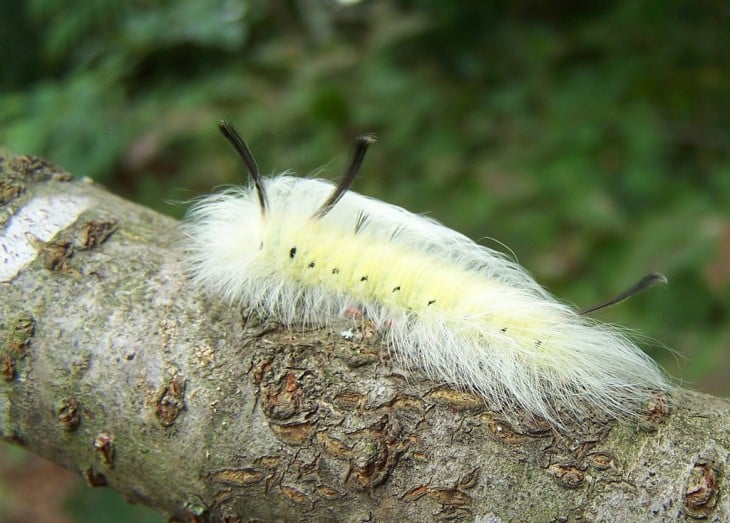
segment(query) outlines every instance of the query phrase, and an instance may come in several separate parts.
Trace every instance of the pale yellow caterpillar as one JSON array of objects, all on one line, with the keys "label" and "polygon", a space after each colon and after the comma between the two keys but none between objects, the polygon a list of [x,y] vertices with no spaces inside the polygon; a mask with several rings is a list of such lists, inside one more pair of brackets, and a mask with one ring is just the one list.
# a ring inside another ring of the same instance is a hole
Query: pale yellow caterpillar
[{"label": "pale yellow caterpillar", "polygon": [[[556,425],[595,412],[621,419],[636,416],[655,394],[670,388],[657,365],[618,329],[595,321],[550,296],[519,264],[426,217],[419,216],[395,206],[349,191],[372,137],[359,137],[341,182],[336,187],[328,181],[284,176],[261,178],[255,161],[246,144],[226,121],[220,123],[221,130],[236,148],[250,172],[253,184],[202,197],[189,210],[184,227],[193,281],[230,304],[245,305],[278,319],[284,324],[326,326],[350,308],[361,309],[382,333],[397,364],[422,370],[429,378],[480,394],[491,407],[508,415],[525,414],[541,417]],[[646,276],[636,287],[591,310],[612,304],[663,278],[656,273]]]}]

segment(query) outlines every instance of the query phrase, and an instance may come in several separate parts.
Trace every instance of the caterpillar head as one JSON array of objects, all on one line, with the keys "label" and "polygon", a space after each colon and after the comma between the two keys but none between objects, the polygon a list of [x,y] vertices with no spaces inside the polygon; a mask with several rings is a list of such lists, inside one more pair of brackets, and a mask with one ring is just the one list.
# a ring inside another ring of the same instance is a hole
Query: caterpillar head
[{"label": "caterpillar head", "polygon": [[251,189],[236,188],[204,198],[194,204],[188,212],[185,230],[188,240],[186,248],[194,279],[203,287],[233,299],[240,294],[240,282],[245,281],[253,263],[263,248],[264,228],[264,221],[255,191]]},{"label": "caterpillar head", "polygon": [[[248,188],[235,188],[204,198],[193,205],[188,213],[186,231],[188,238],[187,251],[191,262],[193,279],[202,286],[232,302],[239,300],[243,289],[254,283],[252,276],[267,271],[265,258],[266,240],[277,236],[268,227],[282,226],[281,216],[295,216],[285,224],[296,228],[309,219],[319,221],[328,214],[349,189],[362,163],[367,148],[375,139],[373,135],[364,135],[357,139],[343,177],[334,189],[326,183],[283,176],[265,181],[260,174],[258,166],[247,144],[227,121],[221,121],[218,128],[234,147],[249,172],[252,182]],[[317,209],[307,208],[303,217],[296,202],[320,201],[320,197],[322,202]],[[294,186],[302,190],[295,201],[280,198],[281,194],[292,190]],[[313,190],[317,199],[311,200],[304,194]],[[285,207],[273,205],[281,200],[286,202]],[[257,260],[265,264],[256,266]],[[267,219],[274,216],[278,219]]]}]

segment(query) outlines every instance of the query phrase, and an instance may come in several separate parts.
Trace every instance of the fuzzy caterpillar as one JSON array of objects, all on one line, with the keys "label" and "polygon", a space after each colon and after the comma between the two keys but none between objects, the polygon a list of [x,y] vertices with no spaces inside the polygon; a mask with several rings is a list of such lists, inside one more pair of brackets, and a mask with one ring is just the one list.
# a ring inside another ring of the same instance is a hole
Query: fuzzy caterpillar
[{"label": "fuzzy caterpillar", "polygon": [[[351,306],[361,309],[381,331],[397,363],[422,369],[429,377],[480,394],[491,407],[509,416],[522,412],[544,418],[558,427],[569,419],[579,419],[595,410],[619,420],[637,415],[656,392],[670,389],[661,371],[649,357],[616,328],[592,320],[552,297],[520,265],[435,221],[348,190],[373,139],[367,135],[357,141],[344,176],[337,188],[327,181],[282,175],[263,179],[247,146],[229,124],[221,121],[220,129],[240,154],[254,181],[249,187],[234,188],[198,199],[188,212],[184,227],[193,282],[233,305],[245,304],[275,317],[286,325],[327,325]],[[632,289],[590,311],[621,300],[664,277],[651,273]]]}]

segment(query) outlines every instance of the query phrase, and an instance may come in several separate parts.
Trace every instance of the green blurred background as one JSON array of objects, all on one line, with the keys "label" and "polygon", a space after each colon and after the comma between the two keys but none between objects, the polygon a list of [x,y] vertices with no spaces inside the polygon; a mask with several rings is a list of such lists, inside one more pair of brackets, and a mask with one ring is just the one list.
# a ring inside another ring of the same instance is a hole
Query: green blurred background
[{"label": "green blurred background", "polygon": [[[260,1],[246,0],[106,1],[3,0],[0,21],[0,143],[17,152],[41,155],[77,175],[88,175],[120,194],[180,218],[186,210],[181,202],[220,185],[247,179],[237,157],[215,128],[219,118],[231,119],[250,144],[266,174],[291,169],[306,175],[324,166],[321,176],[337,178],[354,135],[372,130],[381,138],[369,154],[355,190],[431,215],[474,238],[495,238],[509,246],[536,278],[565,300],[584,307],[618,292],[652,269],[666,273],[671,283],[596,316],[626,325],[652,339],[644,347],[687,387],[718,395],[730,394],[730,90],[730,3],[706,0],[684,0],[446,2],[439,0],[337,2],[322,0]],[[162,521],[157,515],[126,504],[109,491],[88,489],[64,473],[7,445],[0,447],[0,521],[74,521]],[[38,490],[51,483],[56,494],[39,503],[16,486],[22,474]],[[483,243],[503,250],[494,239]]]}]

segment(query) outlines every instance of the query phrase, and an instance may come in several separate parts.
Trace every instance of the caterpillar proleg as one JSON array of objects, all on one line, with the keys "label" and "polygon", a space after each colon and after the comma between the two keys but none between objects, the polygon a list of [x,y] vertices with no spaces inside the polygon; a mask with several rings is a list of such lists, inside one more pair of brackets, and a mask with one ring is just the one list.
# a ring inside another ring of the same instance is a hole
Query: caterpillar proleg
[{"label": "caterpillar proleg", "polygon": [[[251,186],[234,188],[198,199],[188,212],[184,227],[193,282],[232,305],[246,305],[274,317],[286,325],[326,326],[350,307],[362,310],[381,332],[397,364],[422,370],[429,378],[480,394],[491,407],[510,416],[521,413],[544,418],[556,426],[596,411],[621,420],[639,414],[657,392],[671,389],[657,365],[620,330],[591,319],[552,297],[517,263],[428,218],[348,190],[374,137],[359,137],[341,182],[336,186],[327,181],[282,175],[263,179],[251,152],[229,123],[221,122],[220,129],[240,154],[252,177]],[[596,308],[612,304],[663,278],[654,273],[625,293]]]}]

